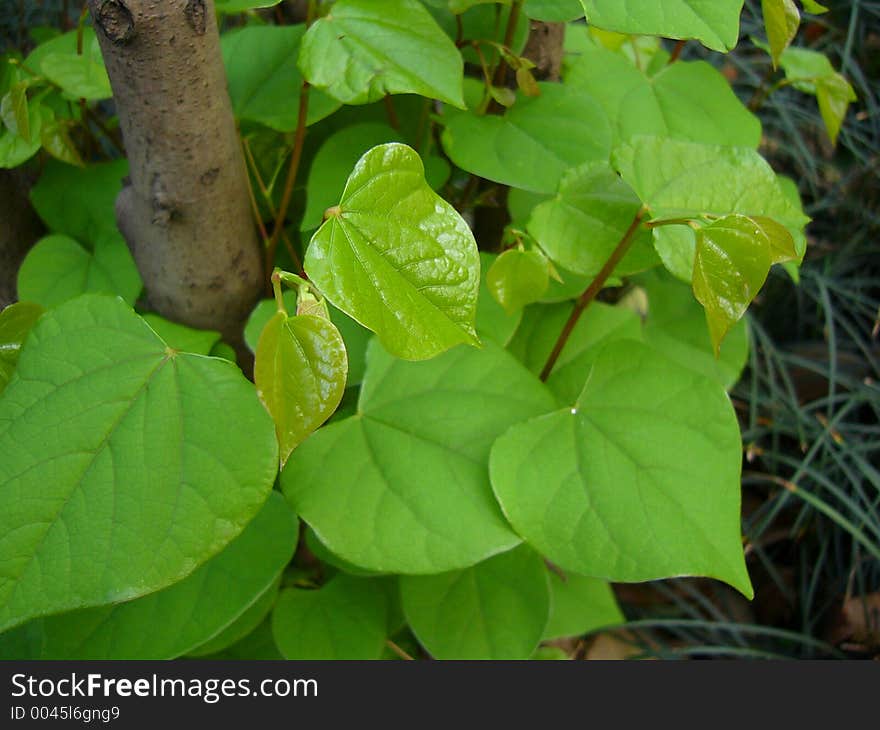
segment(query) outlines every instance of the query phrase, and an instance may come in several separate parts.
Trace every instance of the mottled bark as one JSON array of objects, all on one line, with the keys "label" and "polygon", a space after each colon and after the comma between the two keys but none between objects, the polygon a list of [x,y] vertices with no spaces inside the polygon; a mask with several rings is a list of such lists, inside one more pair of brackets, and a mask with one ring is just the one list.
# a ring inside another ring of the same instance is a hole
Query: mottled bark
[{"label": "mottled bark", "polygon": [[29,185],[21,171],[0,170],[0,309],[17,300],[16,285],[17,272],[27,252],[43,232],[43,226],[30,204],[27,193]]},{"label": "mottled bark", "polygon": [[536,64],[533,74],[538,81],[558,81],[560,77],[563,55],[565,27],[565,23],[548,23],[537,21],[531,21],[528,41],[523,53],[524,56]]},{"label": "mottled bark", "polygon": [[145,283],[150,305],[165,317],[196,327],[219,330],[231,341],[239,340],[242,324],[261,292],[262,258],[249,206],[246,171],[227,91],[212,0],[88,0],[112,85],[130,165],[130,177],[116,201],[117,222],[131,249]]}]

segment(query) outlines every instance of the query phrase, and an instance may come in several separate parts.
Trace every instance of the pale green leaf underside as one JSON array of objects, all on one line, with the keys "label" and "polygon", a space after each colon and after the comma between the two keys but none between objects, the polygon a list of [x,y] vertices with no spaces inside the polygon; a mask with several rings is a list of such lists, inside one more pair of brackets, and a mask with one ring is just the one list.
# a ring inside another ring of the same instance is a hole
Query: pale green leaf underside
[{"label": "pale green leaf underside", "polygon": [[741,443],[736,417],[722,387],[672,363],[648,347],[634,341],[610,342],[598,357],[578,405],[516,425],[494,444],[490,461],[492,485],[504,511],[518,533],[552,562],[576,573],[618,581],[642,581],[681,575],[702,575],[723,579],[750,597],[752,592],[743,557],[739,523]]},{"label": "pale green leaf underside", "polygon": [[77,296],[87,293],[116,294],[132,306],[143,287],[138,270],[128,248],[120,235],[116,233],[104,236],[95,243],[93,252],[89,252],[73,239],[65,235],[55,234],[42,238],[29,252],[19,270],[17,283],[19,295],[22,299],[38,303],[48,308],[54,307]]},{"label": "pale green leaf underside", "polygon": [[30,656],[17,656],[17,659],[138,660],[175,658],[202,644],[233,622],[274,583],[293,553],[298,535],[296,519],[280,495],[273,493],[255,517],[227,547],[183,580],[165,589],[125,603],[82,610],[39,619],[14,631],[39,631],[41,638],[39,649]]},{"label": "pale green leaf underside", "polygon": [[425,182],[423,165],[417,153],[406,145],[392,143],[375,147],[362,157],[349,178],[337,212],[314,234],[306,255],[305,269],[311,279],[332,304],[377,334],[390,353],[409,359],[426,359],[460,343],[477,344],[474,326],[480,267],[476,243],[467,224],[449,203],[440,198]]},{"label": "pale green leaf underside", "polygon": [[0,627],[8,627],[36,616],[134,599],[182,579],[228,544],[247,524],[265,500],[277,473],[277,450],[271,421],[252,388],[233,364],[223,360],[169,352],[164,342],[120,299],[84,295],[46,314],[31,332],[13,378],[0,400],[0,575]]},{"label": "pale green leaf underside", "polygon": [[363,104],[378,100],[387,94],[414,93],[465,108],[462,94],[463,62],[460,52],[422,4],[414,0],[338,0],[328,15],[314,23],[303,38],[299,60],[300,69],[311,84],[346,104]]},{"label": "pale green leaf underside", "polygon": [[313,590],[293,588],[282,591],[272,615],[272,632],[279,650],[286,659],[305,660],[362,660],[379,659],[384,648],[387,631],[388,599],[386,591],[380,583],[373,579],[352,577],[340,573],[319,589]]},{"label": "pale green leaf underside", "polygon": [[520,98],[504,116],[486,115],[480,116],[470,113],[455,114],[450,120],[442,136],[443,147],[453,162],[464,170],[493,181],[534,192],[555,193],[560,180],[567,168],[592,161],[608,161],[611,149],[611,131],[607,117],[596,101],[588,93],[551,83],[541,83],[541,96]]},{"label": "pale green leaf underside", "polygon": [[600,28],[626,34],[658,35],[679,39],[696,39],[712,50],[729,51],[736,45],[739,34],[739,19],[744,0],[630,0],[581,0],[589,23]]},{"label": "pale green leaf underside", "polygon": [[485,659],[508,660],[528,658],[537,647],[548,619],[550,607],[549,585],[543,561],[537,553],[523,545],[489,559],[465,570],[429,576],[405,576],[400,579],[400,595],[407,622],[421,644],[437,659]]},{"label": "pale green leaf underside", "polygon": [[392,358],[375,341],[368,352],[368,366],[357,415],[319,430],[295,450],[281,475],[282,489],[297,511],[332,553],[359,567],[375,571],[414,574],[435,573],[467,567],[514,546],[519,542],[503,518],[490,491],[486,463],[493,440],[512,424],[554,408],[551,393],[504,351],[489,342],[483,349],[458,348],[430,361],[414,363]]}]

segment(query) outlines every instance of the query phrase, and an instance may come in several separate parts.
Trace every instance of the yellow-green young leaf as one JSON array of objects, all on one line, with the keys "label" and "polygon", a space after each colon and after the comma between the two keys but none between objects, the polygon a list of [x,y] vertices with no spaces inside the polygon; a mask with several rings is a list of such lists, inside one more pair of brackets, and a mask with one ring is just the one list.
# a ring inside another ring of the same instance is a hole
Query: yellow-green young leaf
[{"label": "yellow-green young leaf", "polygon": [[581,0],[589,23],[603,29],[629,34],[657,35],[677,39],[697,39],[710,49],[725,52],[733,49],[737,42],[739,34],[739,17],[745,0],[642,0]]},{"label": "yellow-green young leaf", "polygon": [[793,0],[762,0],[762,9],[766,31],[769,42],[774,67],[778,66],[780,56],[790,44],[796,35],[800,24],[800,13]]},{"label": "yellow-green young leaf", "polygon": [[502,305],[508,314],[513,314],[528,304],[540,300],[549,285],[549,263],[544,255],[537,251],[524,251],[512,249],[501,254],[495,261],[487,273],[487,285],[491,294],[498,303]]},{"label": "yellow-green young leaf", "polygon": [[17,302],[3,309],[0,313],[0,394],[4,390],[14,371],[22,345],[28,333],[45,310],[38,304],[27,302]]},{"label": "yellow-green young leaf", "polygon": [[549,616],[550,598],[546,569],[540,556],[529,547],[522,545],[464,570],[427,576],[401,576],[400,593],[404,613],[412,631],[432,656],[440,660],[471,659],[500,660],[527,659],[538,646]]},{"label": "yellow-green young leaf", "polygon": [[523,67],[517,69],[515,73],[518,87],[528,96],[536,97],[540,95],[541,91],[530,69]]},{"label": "yellow-green young leaf", "polygon": [[701,575],[723,579],[748,596],[753,595],[743,556],[740,527],[740,499],[741,441],[736,414],[722,386],[676,364],[638,341],[621,340],[609,343],[596,358],[589,380],[577,401],[563,409],[516,424],[494,443],[490,458],[491,483],[504,512],[518,533],[545,557],[562,568],[583,575],[628,582],[684,575]]},{"label": "yellow-green young leaf", "polygon": [[310,279],[332,304],[375,333],[391,353],[404,359],[428,359],[458,344],[479,344],[474,330],[480,269],[477,246],[470,228],[451,205],[438,196],[426,182],[420,156],[407,145],[392,143],[373,148],[359,160],[347,182],[340,204],[330,211],[329,218],[314,235],[306,253],[305,269]]},{"label": "yellow-green young leaf", "polygon": [[[0,168],[12,168],[17,167],[34,155],[41,148],[40,131],[44,123],[48,123],[52,118],[52,112],[38,103],[33,102],[28,104],[28,126],[30,141],[6,127],[8,122],[4,119],[4,123],[0,125]],[[12,109],[11,98],[7,103],[11,113]],[[13,114],[12,123],[18,126]],[[10,98],[8,94],[3,99]]]},{"label": "yellow-green young leaf", "polygon": [[58,160],[79,167],[85,167],[85,164],[70,135],[70,129],[76,124],[71,120],[56,120],[43,125],[40,134],[40,140],[43,148]]},{"label": "yellow-green young leaf", "polygon": [[0,117],[10,132],[19,136],[29,144],[32,139],[29,118],[29,108],[27,96],[27,83],[22,82],[12,86],[9,91],[5,94],[0,102]]},{"label": "yellow-green young leaf", "polygon": [[51,53],[42,58],[41,69],[43,74],[70,96],[76,98],[84,98],[90,101],[98,101],[111,98],[112,94],[111,86],[96,38],[90,43],[84,43],[84,53],[80,55],[68,53]]},{"label": "yellow-green young leaf", "polygon": [[803,254],[798,252],[796,243],[791,233],[787,228],[771,218],[760,216],[752,216],[751,218],[768,238],[770,250],[771,264],[782,263],[799,260]]},{"label": "yellow-green young leaf", "polygon": [[254,373],[258,395],[274,420],[280,448],[280,462],[284,466],[292,450],[332,415],[342,398],[347,378],[347,357],[344,342],[336,327],[327,319],[312,314],[289,316],[284,312],[278,311],[263,329],[257,346]]},{"label": "yellow-green young leaf", "polygon": [[501,346],[505,346],[514,334],[522,318],[522,310],[517,310],[509,315],[494,297],[489,288],[486,275],[497,259],[496,255],[480,251],[481,267],[484,273],[481,284],[478,301],[476,327],[479,336],[493,341]]},{"label": "yellow-green young leaf", "polygon": [[693,277],[693,291],[698,301],[703,305],[716,355],[718,355],[721,342],[729,330],[744,314],[766,280],[772,261],[769,237],[755,221],[745,216],[731,215],[720,219],[698,230]]},{"label": "yellow-green young leaf", "polygon": [[415,93],[463,108],[463,60],[456,46],[418,0],[340,0],[334,4],[330,13],[313,24],[303,38],[299,58],[299,66],[308,82],[346,104],[363,104],[379,100],[387,94]]},{"label": "yellow-green young leaf", "polygon": [[802,3],[806,12],[813,14],[823,14],[829,11],[829,8],[819,3],[814,0],[802,0]]},{"label": "yellow-green young leaf", "polygon": [[820,111],[832,144],[836,144],[837,139],[850,103],[857,100],[856,94],[850,83],[840,74],[836,73],[830,76],[819,79],[816,83],[816,93]]}]

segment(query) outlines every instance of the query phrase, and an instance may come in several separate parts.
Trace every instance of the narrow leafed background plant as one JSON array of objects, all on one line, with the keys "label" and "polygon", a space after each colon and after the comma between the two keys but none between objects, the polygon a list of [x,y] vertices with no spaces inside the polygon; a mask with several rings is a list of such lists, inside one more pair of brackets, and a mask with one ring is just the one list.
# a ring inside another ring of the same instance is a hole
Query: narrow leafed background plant
[{"label": "narrow leafed background plant", "polygon": [[[572,638],[625,620],[610,586],[694,575],[726,583],[747,600],[755,595],[745,555],[762,555],[754,524],[741,525],[743,434],[729,394],[749,362],[754,393],[765,387],[757,359],[767,359],[764,329],[746,321],[746,311],[777,268],[790,289],[802,278],[809,222],[795,180],[770,166],[757,110],[792,91],[814,103],[828,149],[837,144],[856,91],[825,54],[790,46],[802,22],[826,11],[819,3],[766,0],[754,39],[741,38],[742,1],[338,0],[334,2],[91,0],[70,28],[16,28],[16,47],[2,56],[0,158],[6,182],[30,193],[2,250],[16,293],[0,317],[0,651],[3,658],[173,658],[187,655],[246,658],[520,658],[557,656]],[[740,43],[763,55],[768,72],[748,106],[735,92],[726,55]],[[852,501],[853,515],[808,494],[807,503],[845,519],[861,549],[876,551],[876,497]],[[797,480],[753,470],[745,475],[803,496]],[[747,421],[746,448],[762,422],[755,405]],[[815,438],[835,440],[845,412]],[[868,468],[863,461],[839,463],[845,475]]]}]

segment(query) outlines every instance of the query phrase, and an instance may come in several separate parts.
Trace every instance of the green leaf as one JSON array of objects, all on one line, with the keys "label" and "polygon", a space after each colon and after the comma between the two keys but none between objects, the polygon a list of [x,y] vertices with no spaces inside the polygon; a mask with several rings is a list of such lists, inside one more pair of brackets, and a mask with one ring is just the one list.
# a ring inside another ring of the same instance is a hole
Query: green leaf
[{"label": "green leaf", "polygon": [[545,22],[568,22],[583,17],[584,12],[579,0],[525,0],[523,11],[529,19]]},{"label": "green leaf", "polygon": [[850,103],[857,100],[857,96],[853,88],[846,78],[835,71],[829,59],[823,53],[802,48],[789,48],[780,56],[780,64],[784,70],[787,79],[799,90],[816,96],[821,114],[832,143],[835,144]]},{"label": "green leaf", "polygon": [[[625,308],[594,302],[580,317],[554,367],[546,383],[561,403],[569,404],[575,401],[582,390],[590,374],[596,356],[608,342],[620,339],[641,339],[641,323],[635,313]],[[541,372],[573,309],[572,303],[551,304],[526,308],[520,327],[509,346],[510,352],[520,359],[528,369],[537,375]]]},{"label": "green leaf", "polygon": [[644,288],[648,301],[648,310],[644,322],[643,337],[648,344],[679,365],[713,379],[726,389],[730,389],[739,379],[748,359],[749,339],[746,319],[741,320],[732,327],[721,346],[717,358],[706,324],[706,316],[702,307],[694,297],[691,287],[674,280],[657,270],[640,275],[634,282]]},{"label": "green leaf", "polygon": [[469,227],[452,206],[432,191],[425,181],[423,165],[417,153],[406,145],[394,143],[375,147],[360,159],[346,184],[339,206],[313,237],[306,254],[305,269],[313,283],[332,304],[375,333],[392,354],[409,359],[426,359],[460,343],[478,344],[474,328],[479,281],[479,261],[477,247]]},{"label": "green leaf", "polygon": [[311,231],[320,226],[323,221],[324,212],[338,201],[343,192],[346,178],[361,157],[375,146],[390,142],[403,142],[401,135],[385,123],[367,122],[344,127],[326,139],[318,150],[310,168],[307,183],[306,209],[300,227],[301,231]]},{"label": "green leaf", "polygon": [[463,62],[459,50],[418,0],[338,0],[328,15],[314,23],[303,38],[299,66],[308,82],[346,104],[364,104],[378,100],[387,94],[414,93],[433,98],[464,108],[462,92]]},{"label": "green leaf", "polygon": [[356,577],[370,577],[382,574],[374,571],[365,570],[341,558],[330,551],[320,540],[312,529],[308,528],[306,532],[305,539],[306,545],[311,553],[322,562],[340,571],[347,573]]},{"label": "green leaf", "polygon": [[480,251],[481,269],[484,273],[481,282],[477,307],[476,330],[479,336],[491,340],[502,347],[506,345],[515,332],[522,318],[521,308],[512,313],[507,313],[490,292],[487,282],[487,274],[498,257],[493,254]]},{"label": "green leaf", "polygon": [[120,299],[92,295],[80,297],[46,313],[30,333],[16,370],[0,402],[0,550],[3,570],[0,579],[0,629],[46,614],[134,599],[178,582],[225,547],[256,514],[272,487],[277,471],[277,449],[272,424],[250,384],[233,364],[218,359],[175,353]]},{"label": "green leaf", "polygon": [[39,304],[23,301],[6,306],[0,313],[0,395],[4,391],[15,369],[21,348],[27,335],[45,310]]},{"label": "green leaf", "polygon": [[[562,179],[556,197],[538,205],[532,212],[527,229],[554,262],[575,273],[591,276],[598,274],[615,249],[640,210],[641,204],[634,192],[605,162],[587,164],[569,171]],[[651,244],[651,233],[646,229],[640,229],[628,253],[613,272],[618,276],[624,276],[656,265],[657,257]]]},{"label": "green leaf", "polygon": [[540,299],[549,286],[549,263],[544,255],[537,250],[525,251],[517,249],[511,249],[501,254],[492,265],[486,276],[487,285],[492,296],[510,315],[520,310],[525,306]]},{"label": "green leaf", "polygon": [[90,164],[86,169],[79,169],[54,161],[47,163],[40,178],[32,189],[30,195],[33,205],[51,231],[68,235],[89,246],[110,234],[118,235],[115,222],[114,205],[116,197],[121,189],[123,178],[128,174],[128,163],[124,159],[111,162]]},{"label": "green leaf", "polygon": [[134,304],[143,286],[141,279],[131,254],[119,233],[103,237],[97,241],[93,252],[89,252],[73,239],[65,235],[55,234],[44,237],[29,251],[19,270],[17,284],[20,297],[26,300],[36,302],[47,308],[52,308],[81,294],[92,293],[116,294],[129,304]]},{"label": "green leaf", "polygon": [[787,197],[770,165],[754,149],[705,145],[653,137],[640,137],[615,151],[615,166],[649,209],[653,219],[699,218],[708,215],[720,217],[735,213],[744,215],[769,217],[783,224],[793,232],[802,230],[809,220]]},{"label": "green leaf", "polygon": [[[235,621],[274,584],[293,553],[298,535],[296,519],[280,495],[271,494],[267,502],[240,534],[222,551],[183,580],[155,593],[125,603],[81,610],[40,619],[42,639],[39,653],[17,659],[138,660],[175,658],[203,644]],[[15,631],[31,630],[28,625]]]},{"label": "green leaf", "polygon": [[286,312],[278,311],[263,329],[256,352],[254,375],[258,395],[273,418],[280,447],[280,460],[282,467],[296,447],[333,414],[340,402],[345,388],[347,371],[347,360],[344,342],[338,330],[327,318],[309,314],[288,316]]},{"label": "green leaf", "polygon": [[321,541],[336,555],[364,569],[411,574],[435,573],[464,568],[516,545],[519,540],[504,520],[490,490],[485,463],[493,440],[512,424],[553,408],[553,398],[543,385],[496,345],[487,342],[483,349],[457,348],[430,361],[414,363],[392,358],[374,341],[368,352],[368,365],[357,414],[319,430],[293,453],[281,476],[282,489],[298,513],[314,530]]},{"label": "green leaf", "polygon": [[56,119],[43,124],[40,134],[40,141],[44,149],[56,159],[71,165],[84,168],[86,165],[70,135],[70,131],[78,124],[72,120],[64,119]]},{"label": "green leaf", "polygon": [[[223,34],[221,46],[233,110],[238,119],[256,122],[281,132],[290,132],[296,129],[298,122],[299,97],[302,85],[302,76],[296,63],[305,29],[303,25],[286,26],[254,25]],[[340,107],[339,102],[316,89],[310,89],[307,125],[313,124],[330,115]]]},{"label": "green leaf", "polygon": [[403,576],[400,580],[400,590],[404,613],[411,629],[421,644],[437,659],[527,659],[537,647],[549,616],[550,598],[546,571],[541,557],[527,546],[520,546],[464,570],[429,576]]},{"label": "green leaf", "polygon": [[693,290],[697,299],[704,307],[712,341],[717,356],[722,341],[732,325],[739,321],[763,285],[772,263],[769,238],[753,220],[745,216],[731,215],[720,219],[697,231],[693,283]]},{"label": "green leaf", "polygon": [[744,562],[740,533],[740,487],[741,441],[736,417],[725,391],[717,384],[680,367],[635,340],[610,342],[597,358],[584,391],[574,406],[514,426],[494,444],[490,460],[491,483],[509,521],[529,543],[564,570],[615,581],[642,581],[678,575],[702,575],[723,579],[751,598],[752,590]]},{"label": "green leaf", "polygon": [[819,79],[816,83],[816,93],[820,111],[831,141],[832,145],[836,145],[837,139],[850,104],[858,99],[854,90],[847,80],[839,73]]},{"label": "green leaf", "polygon": [[801,0],[802,3],[806,12],[813,14],[823,14],[829,11],[829,8],[819,3],[814,0]]},{"label": "green leaf", "polygon": [[240,616],[219,633],[203,644],[188,652],[188,656],[195,657],[202,657],[224,651],[248,636],[266,621],[277,600],[280,588],[281,580],[283,574],[279,574],[275,581],[259,596],[251,604]]},{"label": "green leaf", "polygon": [[605,581],[571,573],[567,573],[564,580],[557,573],[550,571],[549,576],[551,595],[551,609],[549,619],[542,638],[548,640],[582,635],[590,633],[598,629],[622,623],[624,618],[609,584]]},{"label": "green leaf", "polygon": [[652,229],[654,247],[667,270],[683,281],[691,283],[692,279],[696,244],[695,232],[689,225],[668,225]]},{"label": "green leaf", "polygon": [[611,121],[615,139],[625,143],[640,135],[652,135],[703,143],[757,148],[761,139],[761,124],[757,117],[746,108],[733,91],[728,81],[711,65],[703,61],[668,64],[654,75],[649,75],[635,66],[619,53],[597,46],[581,51],[565,75],[566,84],[590,93],[601,105]]},{"label": "green leaf", "polygon": [[43,74],[70,96],[78,99],[83,98],[89,101],[101,101],[112,97],[112,90],[96,38],[91,46],[84,45],[83,55],[64,53],[50,53],[43,58],[40,67]]},{"label": "green leaf", "polygon": [[568,168],[592,161],[604,161],[609,158],[611,147],[611,130],[606,116],[595,100],[587,93],[552,83],[542,83],[540,97],[523,97],[503,116],[462,113],[451,118],[442,135],[443,148],[453,162],[464,170],[493,181],[538,193],[555,193],[560,180]]},{"label": "green leaf", "polygon": [[367,578],[359,578],[338,574],[318,590],[310,590],[293,588],[282,590],[272,616],[272,631],[279,649],[286,659],[308,660],[355,659],[363,660],[378,659],[382,654],[387,634],[388,598],[380,582]]},{"label": "green leaf", "polygon": [[151,329],[173,349],[191,354],[210,355],[215,346],[220,342],[221,336],[219,332],[204,330],[197,330],[168,320],[154,313],[149,313],[142,316]]},{"label": "green leaf", "polygon": [[253,631],[237,642],[218,653],[198,657],[204,660],[278,660],[283,659],[275,643],[272,633],[270,620],[267,618]]},{"label": "green leaf", "polygon": [[460,14],[465,12],[476,5],[481,4],[496,4],[510,6],[511,4],[511,0],[448,0],[449,9],[456,14]]},{"label": "green leaf", "polygon": [[30,127],[30,116],[27,95],[28,84],[25,82],[14,84],[3,97],[0,103],[0,116],[8,131],[19,136],[26,142],[30,143],[32,139]]},{"label": "green leaf", "polygon": [[662,4],[654,0],[581,0],[589,23],[603,29],[629,34],[657,35],[678,39],[696,39],[712,50],[724,52],[732,50],[736,45],[739,35],[739,19],[744,0],[663,0]]},{"label": "green leaf", "polygon": [[[52,112],[37,103],[30,103],[28,110],[28,130],[30,141],[0,124],[0,168],[12,168],[17,167],[27,161],[39,150],[41,145],[40,134],[43,124],[51,120]],[[10,96],[6,95],[3,100],[10,98],[8,105],[12,104]]]},{"label": "green leaf", "polygon": [[774,68],[778,66],[780,57],[796,36],[800,23],[800,13],[793,0],[762,0],[761,5]]},{"label": "green leaf", "polygon": [[215,0],[215,6],[218,13],[222,15],[240,13],[255,9],[259,9],[273,7],[280,4],[281,0]]}]

